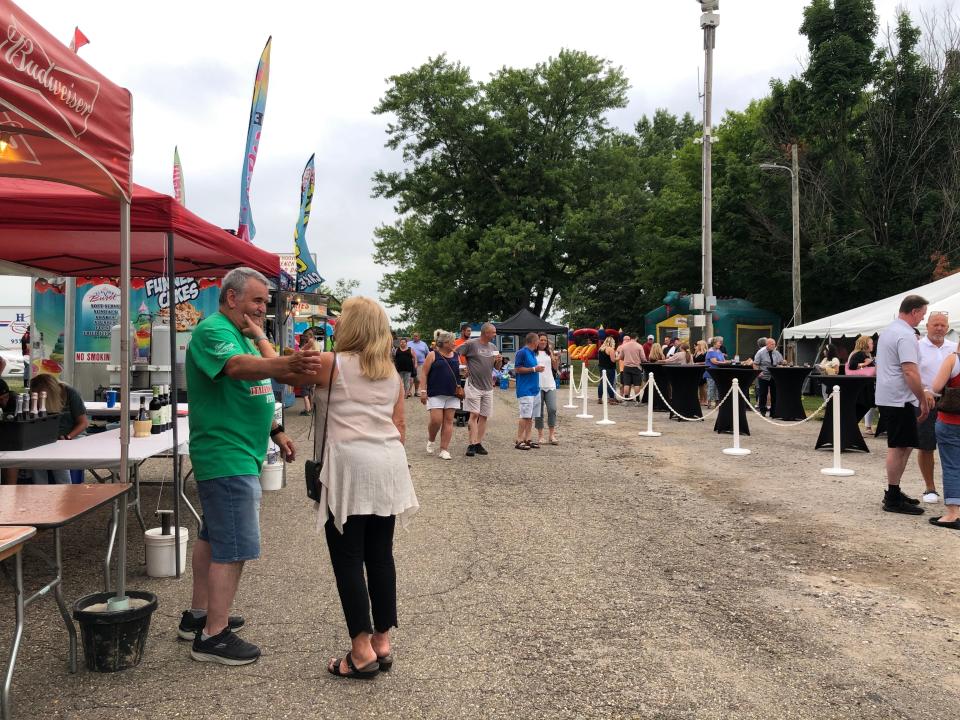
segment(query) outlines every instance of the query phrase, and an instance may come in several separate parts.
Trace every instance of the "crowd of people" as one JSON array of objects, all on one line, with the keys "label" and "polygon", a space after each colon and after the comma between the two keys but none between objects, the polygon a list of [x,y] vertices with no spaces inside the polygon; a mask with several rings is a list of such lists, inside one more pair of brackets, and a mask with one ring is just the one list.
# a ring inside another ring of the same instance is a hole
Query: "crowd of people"
[{"label": "crowd of people", "polygon": [[[494,412],[493,387],[506,368],[492,323],[483,324],[475,338],[469,325],[457,337],[450,331],[436,331],[431,348],[418,334],[394,342],[385,309],[367,297],[346,299],[337,325],[336,350],[327,353],[308,343],[298,352],[280,356],[263,331],[269,289],[266,278],[252,269],[238,267],[223,278],[219,311],[198,323],[186,355],[186,371],[190,402],[190,454],[203,513],[201,530],[192,552],[192,606],[182,611],[177,635],[191,641],[190,655],[196,660],[240,666],[258,660],[260,648],[236,634],[246,620],[230,613],[245,563],[260,557],[260,470],[270,437],[288,462],[299,454],[283,425],[275,420],[271,380],[308,389],[315,445],[309,459],[317,474],[316,525],[324,535],[350,641],[349,650],[330,657],[325,669],[339,678],[368,679],[393,667],[391,631],[397,624],[397,573],[393,555],[394,529],[405,526],[420,508],[405,453],[407,401],[415,395],[429,412],[425,451],[449,461],[455,413],[469,414],[466,457],[486,456],[485,435]],[[898,319],[881,333],[876,355],[869,341],[859,342],[845,365],[848,372],[877,373],[876,402],[888,434],[886,511],[922,515],[921,503],[900,491],[900,479],[913,447],[921,449],[921,471],[930,479],[924,501],[935,495],[932,452],[938,448],[943,474],[945,512],[930,521],[938,527],[960,529],[960,368],[955,345],[944,339],[948,318],[933,312],[927,321],[927,337],[918,342],[914,329],[926,314],[926,300],[912,296],[905,299]],[[560,358],[547,335],[528,332],[512,363],[518,414],[514,447],[524,452],[557,442],[557,394]],[[730,362],[720,336],[694,346],[672,338],[666,347],[649,336],[644,344],[628,337],[620,344],[606,343],[600,354],[612,385],[618,372],[625,398],[643,386],[642,363],[649,360],[686,364],[703,362],[709,403],[710,369]],[[771,407],[770,369],[785,361],[771,338],[744,362],[760,368],[757,403],[764,413]],[[64,408],[72,403],[69,389],[50,385],[47,396]],[[930,421],[937,394],[957,402],[942,405],[935,421]],[[82,430],[78,422],[65,428],[66,436]]]}]

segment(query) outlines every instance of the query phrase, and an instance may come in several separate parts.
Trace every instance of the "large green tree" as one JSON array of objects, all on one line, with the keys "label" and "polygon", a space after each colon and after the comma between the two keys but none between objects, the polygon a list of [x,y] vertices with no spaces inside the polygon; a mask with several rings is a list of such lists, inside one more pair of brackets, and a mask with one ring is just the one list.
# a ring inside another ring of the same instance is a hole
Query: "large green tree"
[{"label": "large green tree", "polygon": [[557,299],[571,292],[580,274],[621,237],[636,208],[627,202],[628,184],[617,179],[630,174],[629,160],[606,121],[608,111],[625,106],[628,84],[620,69],[586,53],[564,50],[556,57],[527,69],[503,68],[485,82],[474,81],[466,68],[441,56],[390,80],[391,85],[374,112],[390,116],[387,146],[403,153],[404,170],[376,173],[374,195],[394,199],[399,220],[376,230],[375,259],[390,268],[380,284],[387,302],[400,307],[400,319],[425,327],[453,325],[458,320],[503,316],[525,306],[544,317],[556,308]]}]

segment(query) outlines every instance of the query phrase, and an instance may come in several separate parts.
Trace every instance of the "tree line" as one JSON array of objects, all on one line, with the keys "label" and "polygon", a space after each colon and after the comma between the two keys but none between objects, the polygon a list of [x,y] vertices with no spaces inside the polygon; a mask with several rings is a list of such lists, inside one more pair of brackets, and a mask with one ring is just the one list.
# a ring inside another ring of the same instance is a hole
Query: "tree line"
[{"label": "tree line", "polygon": [[[443,55],[394,77],[374,113],[390,116],[386,146],[403,154],[403,170],[375,173],[373,195],[394,200],[399,219],[375,230],[375,261],[388,267],[379,286],[384,300],[398,308],[400,321],[422,328],[453,327],[458,320],[508,316],[524,306],[543,317],[560,315],[572,326],[633,326],[671,290],[698,292],[701,287],[701,124],[690,115],[677,116],[664,108],[640,119],[630,133],[610,127],[606,115],[626,106],[629,83],[621,68],[584,52],[564,50],[532,68],[503,68],[485,81],[473,80],[467,68]],[[811,0],[799,31],[808,41],[809,57],[804,70],[788,80],[772,79],[768,95],[726,115],[714,132],[714,288],[716,295],[746,298],[790,320],[792,229],[789,175],[762,172],[760,163],[790,164],[790,145],[799,145],[803,314],[809,320],[856,306],[950,274],[957,262],[960,209],[960,28],[950,12],[915,20],[902,10],[893,27],[880,31],[873,0]]]}]

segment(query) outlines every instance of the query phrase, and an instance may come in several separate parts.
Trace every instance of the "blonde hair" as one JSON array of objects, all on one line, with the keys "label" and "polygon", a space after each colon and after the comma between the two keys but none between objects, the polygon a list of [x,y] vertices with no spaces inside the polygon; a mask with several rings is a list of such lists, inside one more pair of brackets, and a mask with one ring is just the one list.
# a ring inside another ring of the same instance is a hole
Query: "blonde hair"
[{"label": "blonde hair", "polygon": [[616,347],[616,342],[615,338],[611,335],[606,337],[603,343],[602,347],[605,348]]},{"label": "blonde hair", "polygon": [[706,353],[708,349],[707,342],[701,339],[696,342],[695,347],[695,354]]},{"label": "blonde hair", "polygon": [[869,351],[868,344],[872,337],[864,335],[859,335],[855,343],[854,352],[859,352],[868,353]]},{"label": "blonde hair", "polygon": [[651,348],[648,360],[652,362],[660,361],[665,360],[665,356],[662,349],[661,345],[658,343],[654,343]]},{"label": "blonde hair", "polygon": [[392,339],[389,320],[384,309],[373,299],[357,295],[344,301],[336,330],[338,352],[355,354],[359,356],[359,362],[362,374],[370,380],[382,380],[397,374],[391,355]]},{"label": "blonde hair", "polygon": [[434,334],[434,341],[437,346],[442,344],[446,344],[451,342],[455,339],[454,333],[440,329],[437,329]]},{"label": "blonde hair", "polygon": [[48,412],[53,413],[61,412],[63,408],[64,394],[61,389],[61,384],[54,376],[45,373],[33,377],[30,382],[30,391],[39,393],[45,391],[47,394],[45,407]]}]

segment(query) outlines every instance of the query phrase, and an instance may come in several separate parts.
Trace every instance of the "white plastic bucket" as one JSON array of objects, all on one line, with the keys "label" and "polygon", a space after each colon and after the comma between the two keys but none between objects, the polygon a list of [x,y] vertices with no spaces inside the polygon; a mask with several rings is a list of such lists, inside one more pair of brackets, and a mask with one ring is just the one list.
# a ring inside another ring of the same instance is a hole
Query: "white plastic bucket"
[{"label": "white plastic bucket", "polygon": [[273,491],[282,490],[284,481],[283,472],[283,462],[276,463],[263,463],[260,478],[261,487],[263,491]]},{"label": "white plastic bucket", "polygon": [[[144,534],[147,574],[151,577],[172,577],[176,575],[174,548],[176,536],[172,527],[170,535],[161,535],[162,529],[158,527],[149,529]],[[186,567],[186,551],[189,534],[187,527],[181,527],[179,552],[181,573]]]}]

